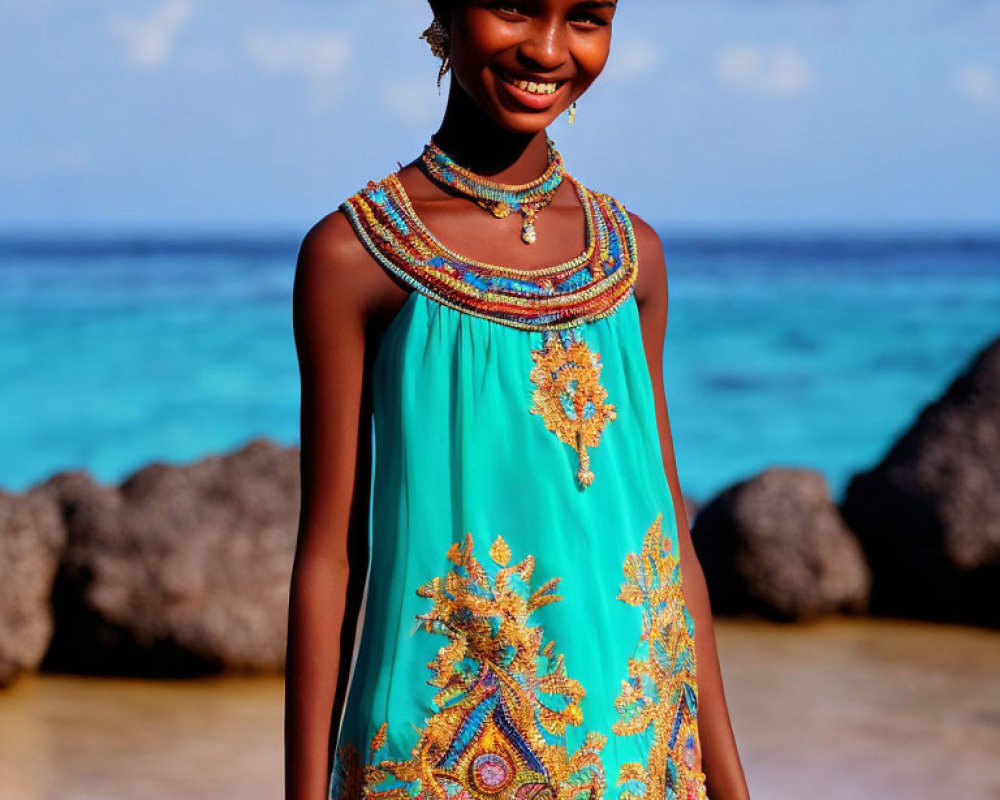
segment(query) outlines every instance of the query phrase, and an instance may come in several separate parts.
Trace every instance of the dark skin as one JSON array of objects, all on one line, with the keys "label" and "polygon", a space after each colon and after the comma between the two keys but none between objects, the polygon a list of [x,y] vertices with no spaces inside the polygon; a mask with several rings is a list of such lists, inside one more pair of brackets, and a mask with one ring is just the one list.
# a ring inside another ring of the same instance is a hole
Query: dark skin
[{"label": "dark skin", "polygon": [[[301,373],[301,515],[290,592],[285,704],[285,800],[325,800],[340,717],[342,713],[366,569],[370,479],[371,364],[382,335],[413,291],[378,265],[357,238],[339,210],[320,221],[304,238],[296,271],[293,305],[295,335]],[[450,32],[452,76],[446,112],[434,140],[466,168],[504,183],[524,184],[543,172],[546,162],[546,127],[593,83],[607,61],[615,3],[574,0],[474,1],[436,7]],[[677,473],[664,390],[662,361],[669,291],[662,245],[654,230],[633,213],[640,265],[634,289],[656,404],[663,465],[675,504],[684,598],[695,621],[702,766],[711,800],[746,800],[749,796],[726,705],[707,588],[691,540]],[[538,242],[527,248],[520,240],[520,215],[497,220],[466,198],[457,197],[430,180],[413,160],[398,173],[417,214],[441,242],[472,259],[530,269],[570,260],[584,249],[583,211],[570,181],[562,182],[550,206],[537,217]],[[504,77],[557,83],[555,93],[529,99],[509,86]]]}]

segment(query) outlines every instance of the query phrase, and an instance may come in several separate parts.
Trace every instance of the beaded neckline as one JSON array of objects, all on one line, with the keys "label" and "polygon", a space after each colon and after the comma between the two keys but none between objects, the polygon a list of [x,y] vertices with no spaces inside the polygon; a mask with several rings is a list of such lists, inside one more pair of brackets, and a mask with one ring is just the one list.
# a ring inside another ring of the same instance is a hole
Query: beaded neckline
[{"label": "beaded neckline", "polygon": [[392,173],[385,180],[391,184],[406,215],[407,220],[426,237],[428,242],[452,259],[472,265],[479,269],[499,274],[526,278],[557,273],[582,264],[593,255],[596,242],[594,211],[589,191],[578,181],[568,174],[563,177],[573,185],[584,213],[585,223],[585,244],[582,252],[570,260],[556,264],[537,268],[520,268],[493,264],[476,260],[455,251],[446,245],[430,231],[417,214],[407,193],[397,173]]},{"label": "beaded neckline", "polygon": [[589,190],[571,177],[585,211],[585,251],[567,262],[534,269],[501,266],[473,260],[451,250],[431,233],[416,214],[396,172],[378,181],[369,181],[365,187],[345,200],[340,206],[363,245],[382,267],[429,298],[451,308],[523,330],[562,330],[609,315],[632,294],[637,264],[636,246],[630,218],[623,205],[611,196]]}]

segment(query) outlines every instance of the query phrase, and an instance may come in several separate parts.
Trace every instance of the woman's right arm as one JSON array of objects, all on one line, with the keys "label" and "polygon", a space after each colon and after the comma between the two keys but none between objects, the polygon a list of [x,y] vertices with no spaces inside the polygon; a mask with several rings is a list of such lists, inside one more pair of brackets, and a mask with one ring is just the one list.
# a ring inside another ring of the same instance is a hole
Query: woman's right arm
[{"label": "woman's right arm", "polygon": [[372,293],[362,259],[367,258],[342,213],[337,212],[317,224],[303,240],[296,269],[293,296],[293,323],[301,380],[301,505],[297,544],[290,587],[285,683],[285,800],[326,800],[332,747],[340,720],[367,563],[367,537],[371,464],[370,401],[366,375],[366,332]]}]

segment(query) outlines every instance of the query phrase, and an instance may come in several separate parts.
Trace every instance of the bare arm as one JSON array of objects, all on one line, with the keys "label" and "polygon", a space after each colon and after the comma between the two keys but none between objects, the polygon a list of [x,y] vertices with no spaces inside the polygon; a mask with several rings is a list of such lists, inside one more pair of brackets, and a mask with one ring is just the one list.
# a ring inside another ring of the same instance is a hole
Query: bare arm
[{"label": "bare arm", "polygon": [[668,291],[665,261],[661,242],[653,229],[639,218],[632,214],[641,265],[636,286],[636,298],[639,309],[645,351],[652,381],[664,469],[675,505],[684,599],[695,622],[695,642],[699,704],[698,724],[707,792],[711,800],[749,800],[749,793],[736,745],[724,692],[713,621],[705,579],[692,543],[677,472],[663,381],[663,352],[667,321]]},{"label": "bare arm", "polygon": [[359,247],[342,214],[335,214],[320,222],[303,240],[296,271],[293,304],[294,329],[301,377],[301,512],[290,592],[285,691],[285,800],[326,800],[333,746],[343,704],[367,563],[367,530],[371,464],[370,403],[366,375],[366,335],[371,293],[361,276]]}]

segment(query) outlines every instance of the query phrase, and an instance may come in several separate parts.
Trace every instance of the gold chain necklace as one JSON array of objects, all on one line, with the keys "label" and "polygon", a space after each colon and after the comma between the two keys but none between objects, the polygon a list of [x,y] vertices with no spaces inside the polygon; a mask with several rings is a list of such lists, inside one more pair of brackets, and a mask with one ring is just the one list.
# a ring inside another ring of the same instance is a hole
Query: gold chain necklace
[{"label": "gold chain necklace", "polygon": [[543,174],[531,182],[520,185],[503,184],[476,174],[458,164],[431,140],[424,148],[421,159],[427,173],[432,179],[473,200],[481,207],[492,213],[495,218],[502,219],[515,211],[522,215],[521,239],[526,245],[536,242],[535,219],[538,211],[550,204],[564,176],[564,164],[551,139],[546,138],[548,164]]}]

